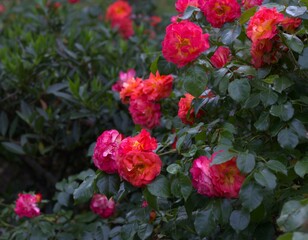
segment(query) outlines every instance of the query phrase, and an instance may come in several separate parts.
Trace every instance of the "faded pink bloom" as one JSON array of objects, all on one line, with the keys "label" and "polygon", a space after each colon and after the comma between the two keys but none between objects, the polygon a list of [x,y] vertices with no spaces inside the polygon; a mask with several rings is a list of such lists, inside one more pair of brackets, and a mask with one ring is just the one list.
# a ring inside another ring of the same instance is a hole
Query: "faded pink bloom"
[{"label": "faded pink bloom", "polygon": [[212,160],[208,158],[205,156],[200,156],[200,157],[194,160],[193,163],[192,167],[190,170],[190,172],[192,176],[192,184],[199,194],[211,197],[217,196],[217,193],[212,182],[212,178],[210,174],[210,164]]},{"label": "faded pink bloom", "polygon": [[164,39],[162,43],[162,51],[163,55],[167,61],[174,63],[179,67],[183,67],[197,58],[198,58],[201,53],[205,51],[209,48],[209,34],[203,34],[201,27],[191,22],[187,21],[183,21],[176,23],[171,23],[166,29],[166,34]]},{"label": "faded pink bloom", "polygon": [[155,127],[160,125],[161,112],[160,109],[160,104],[153,101],[148,100],[147,96],[143,96],[133,99],[131,99],[129,109],[129,111],[132,117],[134,123],[140,125],[144,128],[152,129]]},{"label": "faded pink bloom", "polygon": [[184,13],[187,7],[189,6],[196,7],[198,8],[199,6],[198,1],[200,0],[177,0],[175,4],[175,6],[176,10],[180,13]]},{"label": "faded pink bloom", "polygon": [[217,28],[221,28],[225,23],[229,22],[233,22],[235,19],[240,17],[241,13],[240,6],[237,1],[238,0],[206,0],[208,1],[203,1],[202,5],[200,2],[200,8],[204,14],[206,18],[206,19],[213,27]]},{"label": "faded pink bloom", "polygon": [[92,198],[90,205],[92,212],[98,215],[102,218],[108,218],[114,214],[115,210],[115,203],[113,199],[111,197],[108,201],[108,199],[105,195],[101,194],[94,194],[94,196]]},{"label": "faded pink bloom", "polygon": [[262,5],[263,0],[242,0],[241,4],[243,5],[244,9],[246,9],[246,10],[255,6],[258,6]]},{"label": "faded pink bloom", "polygon": [[18,193],[18,198],[16,201],[15,209],[14,210],[15,212],[20,218],[25,217],[31,218],[36,217],[40,215],[40,210],[37,205],[37,203],[41,202],[42,196],[41,194],[24,194],[20,193],[19,195]]},{"label": "faded pink bloom", "polygon": [[221,46],[217,48],[217,49],[213,55],[210,59],[210,61],[215,68],[221,68],[223,67],[231,60],[232,56],[230,49],[227,47]]},{"label": "faded pink bloom", "polygon": [[128,71],[126,72],[120,71],[119,76],[119,78],[117,82],[112,86],[112,90],[115,91],[120,92],[122,90],[123,86],[123,84],[129,80],[130,79],[135,77],[136,73],[137,72],[133,69],[128,69]]},{"label": "faded pink bloom", "polygon": [[102,133],[98,138],[94,149],[93,160],[96,167],[101,170],[109,174],[116,173],[118,168],[117,165],[117,151],[120,144],[123,138],[123,135],[121,134],[116,130],[107,130]]}]

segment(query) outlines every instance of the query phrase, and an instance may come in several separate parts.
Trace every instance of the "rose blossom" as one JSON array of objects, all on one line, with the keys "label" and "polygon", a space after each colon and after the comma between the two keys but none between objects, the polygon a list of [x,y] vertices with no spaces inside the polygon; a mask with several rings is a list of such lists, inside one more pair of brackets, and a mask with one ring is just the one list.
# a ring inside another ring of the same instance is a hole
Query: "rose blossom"
[{"label": "rose blossom", "polygon": [[123,139],[123,135],[121,134],[116,130],[107,130],[102,133],[97,139],[97,141],[94,149],[93,160],[96,167],[101,170],[105,172],[110,174],[118,172],[117,171],[117,152],[119,145]]},{"label": "rose blossom", "polygon": [[130,78],[122,84],[122,88],[120,92],[120,96],[122,103],[129,103],[131,97],[136,98],[143,94],[142,91],[143,80],[140,78]]},{"label": "rose blossom", "polygon": [[296,18],[286,17],[281,21],[281,25],[283,28],[283,30],[289,33],[294,33],[297,28],[301,25],[302,21],[302,19],[300,18]]},{"label": "rose blossom", "polygon": [[192,182],[193,186],[197,191],[200,194],[210,197],[238,198],[239,192],[242,185],[245,179],[245,176],[241,174],[236,164],[236,156],[226,162],[220,164],[212,165],[211,164],[219,152],[216,152],[209,158],[202,156],[194,160],[192,167],[190,170],[192,177]]},{"label": "rose blossom", "polygon": [[91,211],[98,215],[102,218],[107,218],[114,214],[115,210],[115,203],[113,199],[111,197],[108,201],[108,199],[105,195],[101,194],[94,194],[94,196],[92,198],[90,205]]},{"label": "rose blossom", "polygon": [[179,67],[182,67],[196,59],[203,52],[209,48],[209,34],[203,34],[201,27],[191,22],[187,21],[182,21],[178,23],[171,23],[166,29],[166,34],[164,39],[162,43],[162,51],[163,55],[167,61],[174,63]]},{"label": "rose blossom", "polygon": [[204,14],[206,18],[206,19],[213,27],[217,28],[221,28],[225,23],[229,22],[233,22],[235,19],[240,17],[241,13],[240,6],[236,0],[207,0],[200,4],[200,8]]},{"label": "rose blossom", "polygon": [[180,13],[184,13],[187,7],[189,6],[196,7],[198,8],[199,4],[198,3],[199,0],[177,0],[175,4],[176,11]]},{"label": "rose blossom", "polygon": [[245,10],[246,10],[255,6],[259,6],[262,5],[263,0],[242,0],[241,4],[242,4]]},{"label": "rose blossom", "polygon": [[122,90],[123,86],[123,84],[129,80],[130,79],[135,77],[136,73],[137,72],[133,69],[128,69],[128,71],[126,72],[120,71],[119,76],[119,78],[117,82],[112,86],[112,90],[115,91],[120,92]]},{"label": "rose blossom", "polygon": [[142,90],[149,100],[157,101],[161,99],[169,97],[170,93],[171,93],[172,89],[173,78],[172,75],[160,75],[158,71],[155,75],[151,73],[148,79],[143,82],[143,86]]},{"label": "rose blossom", "polygon": [[195,122],[195,118],[200,118],[204,113],[203,111],[199,111],[195,117],[194,110],[194,109],[192,106],[192,102],[195,97],[188,93],[187,93],[183,96],[185,97],[180,98],[178,105],[178,116],[184,124],[188,124],[191,125]]},{"label": "rose blossom", "polygon": [[133,150],[129,152],[122,157],[119,158],[119,175],[134,186],[138,187],[142,187],[152,182],[159,174],[161,170],[162,163],[158,155],[152,152],[146,152]]},{"label": "rose blossom", "polygon": [[[234,157],[228,161],[221,164],[214,165],[210,167],[209,171],[211,176],[212,182],[217,193],[216,195],[217,197],[234,198],[238,198],[239,192],[242,185],[245,179],[245,176],[241,174],[236,164],[236,157]],[[211,159],[214,159],[215,155],[214,157]]]},{"label": "rose blossom", "polygon": [[19,195],[18,193],[18,198],[16,201],[15,209],[14,210],[15,212],[20,218],[25,217],[31,218],[36,217],[40,215],[40,210],[37,205],[37,203],[41,202],[42,196],[41,194],[24,194],[20,193]]},{"label": "rose blossom", "polygon": [[284,18],[283,14],[279,13],[275,8],[271,9],[263,7],[261,7],[259,11],[254,14],[251,18],[248,25],[246,32],[247,35],[251,40],[253,42],[259,41],[265,39],[271,39],[277,35],[278,31],[277,26]]},{"label": "rose blossom", "polygon": [[215,68],[221,68],[225,66],[231,59],[232,57],[230,49],[228,47],[220,46],[219,46],[213,55],[210,59],[210,61]]},{"label": "rose blossom", "polygon": [[69,0],[67,1],[71,4],[75,4],[79,2],[79,0]]},{"label": "rose blossom", "polygon": [[157,142],[155,138],[151,137],[150,133],[146,130],[142,129],[140,133],[133,137],[128,137],[122,140],[121,144],[119,146],[118,152],[120,156],[122,156],[133,150],[150,152],[154,151],[157,147]]},{"label": "rose blossom", "polygon": [[153,101],[151,101],[146,97],[148,96],[142,96],[144,97],[140,97],[132,99],[131,98],[129,109],[129,111],[132,117],[134,123],[140,125],[144,128],[152,129],[155,127],[160,125],[161,112],[160,109],[160,104]]}]

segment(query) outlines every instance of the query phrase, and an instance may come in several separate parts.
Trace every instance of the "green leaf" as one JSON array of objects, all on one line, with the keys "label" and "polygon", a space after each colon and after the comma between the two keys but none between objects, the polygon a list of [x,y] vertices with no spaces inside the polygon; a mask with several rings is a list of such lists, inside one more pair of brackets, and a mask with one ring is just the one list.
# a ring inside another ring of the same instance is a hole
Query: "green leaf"
[{"label": "green leaf", "polygon": [[1,142],[2,146],[9,151],[16,154],[20,155],[24,155],[25,153],[22,147],[19,145],[15,143],[11,142]]},{"label": "green leaf", "polygon": [[199,97],[204,91],[208,81],[205,75],[205,73],[204,69],[197,65],[196,66],[192,66],[186,73],[184,80],[184,87],[186,91],[195,97]]},{"label": "green leaf", "polygon": [[266,131],[269,127],[270,122],[269,115],[267,112],[262,112],[259,118],[254,124],[255,128],[260,131]]},{"label": "green leaf", "polygon": [[246,173],[250,173],[253,169],[255,166],[255,156],[253,154],[247,153],[240,153],[238,156],[236,161],[237,165],[237,166],[241,172]]},{"label": "green leaf", "polygon": [[[160,56],[157,61],[157,69],[161,75],[166,75],[174,73],[176,70],[176,65],[170,62],[169,62],[164,58]],[[154,71],[154,66],[153,69]]]},{"label": "green leaf", "polygon": [[260,98],[262,102],[265,107],[272,105],[277,102],[278,98],[278,95],[270,89],[268,89],[266,90],[261,92],[260,94]]},{"label": "green leaf", "polygon": [[247,183],[249,184],[244,184],[241,189],[239,194],[240,196],[240,200],[242,201],[242,205],[246,208],[250,210],[250,212],[257,208],[261,203],[263,201],[263,197],[262,190],[259,186],[253,183]]},{"label": "green leaf", "polygon": [[209,209],[204,211],[198,212],[194,221],[195,230],[200,237],[206,237],[212,235],[215,230],[217,225],[214,219],[214,217],[211,209]]},{"label": "green leaf", "polygon": [[166,170],[167,170],[167,172],[173,175],[177,174],[181,169],[181,166],[175,163],[174,163],[170,165],[169,165]]},{"label": "green leaf", "polygon": [[283,121],[287,121],[291,119],[293,117],[294,113],[294,109],[291,103],[290,102],[286,102],[288,103],[277,105],[273,105],[270,110],[270,114],[274,116],[278,117]]},{"label": "green leaf", "polygon": [[168,179],[165,176],[161,175],[160,175],[151,183],[147,185],[147,189],[148,189],[150,193],[157,197],[167,198],[171,196],[170,189],[170,183]]},{"label": "green leaf", "polygon": [[298,136],[291,130],[287,128],[283,129],[278,133],[278,141],[281,147],[287,149],[293,149],[298,145],[299,141]]},{"label": "green leaf", "polygon": [[236,154],[227,150],[223,150],[223,151],[218,152],[214,159],[213,160],[211,164],[212,165],[220,164],[228,161],[232,159]]},{"label": "green leaf", "polygon": [[293,239],[291,240],[307,240],[308,238],[308,233],[300,232],[294,232],[293,235]]},{"label": "green leaf", "polygon": [[233,229],[237,231],[241,231],[245,229],[249,224],[250,220],[250,216],[248,212],[241,210],[235,210],[231,213],[230,220],[230,224]]},{"label": "green leaf", "polygon": [[100,193],[104,194],[108,196],[112,196],[116,194],[118,192],[120,184],[120,180],[118,176],[119,175],[115,175],[108,174],[104,175],[99,179],[96,184]]},{"label": "green leaf", "polygon": [[293,233],[288,233],[284,234],[278,237],[277,240],[293,240]]},{"label": "green leaf", "polygon": [[79,203],[83,203],[87,201],[93,196],[94,192],[94,180],[96,176],[94,175],[90,175],[90,176],[86,178],[74,192],[73,195],[74,200]]},{"label": "green leaf", "polygon": [[250,8],[242,13],[240,19],[239,18],[239,23],[242,25],[246,23],[255,13],[257,9],[257,7],[255,6],[251,8]]},{"label": "green leaf", "polygon": [[273,189],[276,187],[276,176],[271,172],[267,169],[265,168],[259,172],[255,172],[254,174],[254,178],[260,185],[272,190]]},{"label": "green leaf", "polygon": [[243,106],[243,108],[251,109],[257,107],[260,102],[260,94],[256,94],[254,93],[255,94],[251,94],[247,100],[245,102]]},{"label": "green leaf", "polygon": [[144,240],[151,236],[151,235],[153,231],[153,225],[147,223],[143,223],[143,224],[138,225],[138,228],[137,233],[140,239],[143,240]]},{"label": "green leaf", "polygon": [[6,113],[2,111],[0,115],[0,134],[1,132],[2,136],[6,136],[5,135],[8,129],[9,124],[7,115]]},{"label": "green leaf", "polygon": [[287,170],[286,166],[282,163],[276,160],[271,160],[267,162],[266,165],[269,169],[274,170],[272,171],[283,173],[285,175],[287,175]]},{"label": "green leaf", "polygon": [[158,208],[157,197],[156,197],[149,192],[147,188],[144,188],[143,193],[143,195],[147,202],[150,207],[156,210],[158,210]]},{"label": "green leaf", "polygon": [[286,77],[279,77],[274,80],[274,84],[273,89],[278,92],[280,93],[284,90],[288,88],[294,84],[295,83],[288,78]]},{"label": "green leaf", "polygon": [[292,6],[288,6],[286,9],[286,13],[293,17],[297,17],[302,15],[307,11],[307,7]]},{"label": "green leaf", "polygon": [[192,190],[192,185],[191,181],[189,177],[183,174],[182,173],[179,177],[180,190],[181,194],[185,201],[187,201],[187,200],[191,193],[193,189]]},{"label": "green leaf", "polygon": [[308,69],[308,47],[306,47],[301,55],[299,55],[298,62],[302,70],[303,69]]},{"label": "green leaf", "polygon": [[262,4],[263,7],[270,8],[276,8],[278,12],[282,12],[285,8],[285,7],[286,6],[275,3],[265,3],[267,4]]},{"label": "green leaf", "polygon": [[198,12],[201,10],[197,8],[192,6],[188,6],[185,10],[183,14],[180,18],[180,19],[185,20],[191,18],[191,16],[195,13],[193,12]]},{"label": "green leaf", "polygon": [[303,158],[302,160],[298,161],[297,162],[294,167],[294,169],[297,175],[301,177],[301,178],[305,178],[304,177],[308,172],[308,157]]},{"label": "green leaf", "polygon": [[230,44],[240,35],[241,31],[241,25],[229,24],[225,24],[225,25],[221,30],[221,40],[223,44],[228,45]]},{"label": "green leaf", "polygon": [[292,200],[290,201],[285,203],[281,211],[281,213],[277,221],[278,226],[285,232],[289,231],[293,231],[299,228],[304,225],[307,220],[308,212],[308,205],[303,206],[299,201]]},{"label": "green leaf", "polygon": [[255,76],[257,73],[256,69],[250,66],[245,65],[241,65],[243,66],[238,67],[234,72],[242,74],[246,76]]},{"label": "green leaf", "polygon": [[283,36],[287,46],[294,51],[300,54],[303,52],[304,46],[303,42],[296,36],[295,35],[291,35],[286,33],[282,33]]},{"label": "green leaf", "polygon": [[238,102],[242,102],[246,100],[249,97],[251,88],[249,83],[247,79],[236,79],[229,84],[228,88],[228,92],[231,98],[236,101]]},{"label": "green leaf", "polygon": [[128,223],[122,226],[121,234],[121,238],[119,239],[132,240],[133,240],[135,235],[136,235],[137,231],[137,223]]},{"label": "green leaf", "polygon": [[307,131],[304,125],[301,121],[297,119],[293,119],[290,125],[290,127],[293,131],[297,133],[298,136],[302,138],[306,138],[307,134]]}]

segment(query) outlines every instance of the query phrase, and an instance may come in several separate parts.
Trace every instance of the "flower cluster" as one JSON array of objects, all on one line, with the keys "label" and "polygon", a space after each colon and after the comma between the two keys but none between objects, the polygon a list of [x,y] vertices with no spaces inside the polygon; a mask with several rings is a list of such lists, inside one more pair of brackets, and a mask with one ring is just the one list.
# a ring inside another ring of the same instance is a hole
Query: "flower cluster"
[{"label": "flower cluster", "polygon": [[16,201],[15,209],[14,210],[15,212],[20,218],[25,217],[31,218],[36,217],[40,215],[40,210],[37,205],[37,203],[41,202],[42,196],[41,194],[24,194],[20,193],[19,195],[18,193],[18,198]]},{"label": "flower cluster", "polygon": [[209,158],[205,156],[201,156],[193,161],[192,169],[191,167],[190,171],[192,178],[192,186],[196,189],[198,193],[210,197],[238,198],[239,191],[245,179],[245,176],[241,174],[239,170],[236,165],[236,157],[235,157],[224,163],[210,166],[215,157],[220,152],[215,153]]},{"label": "flower cluster", "polygon": [[176,11],[180,13],[181,14],[185,12],[186,8],[190,6],[199,8],[199,0],[177,0],[175,4]]},{"label": "flower cluster", "polygon": [[158,155],[153,152],[157,147],[157,143],[156,139],[151,137],[149,133],[143,128],[140,133],[133,137],[128,137],[123,139],[122,135],[115,130],[109,130],[104,132],[98,137],[93,156],[94,163],[99,169],[108,173],[117,173],[125,180],[137,187],[145,186],[155,179],[155,177],[161,172],[162,163]]},{"label": "flower cluster", "polygon": [[281,25],[285,31],[289,32],[293,32],[301,23],[301,19],[295,18],[284,17],[283,14],[278,12],[276,8],[271,9],[265,7],[261,7],[251,18],[248,25],[246,32],[247,36],[251,39],[252,43],[251,52],[253,65],[257,68],[259,68],[266,64],[276,63],[281,57],[283,52],[287,50],[287,47],[283,43],[278,34],[278,25]]},{"label": "flower cluster", "polygon": [[135,71],[131,69],[126,73],[120,72],[119,79],[117,83],[113,85],[112,89],[120,93],[120,97],[122,102],[129,105],[129,111],[135,124],[138,124],[145,128],[151,129],[159,125],[161,116],[160,105],[158,101],[169,96],[172,90],[173,77],[170,75],[161,75],[157,72],[155,75],[151,73],[148,79],[135,78]]},{"label": "flower cluster", "polygon": [[107,8],[106,15],[106,20],[110,22],[111,23],[111,27],[118,30],[120,34],[124,39],[128,39],[130,37],[134,34],[133,23],[131,16],[132,12],[132,8],[129,4],[129,3],[123,0],[117,0],[117,1],[113,3]]},{"label": "flower cluster", "polygon": [[101,194],[94,194],[91,200],[90,207],[92,211],[93,212],[98,215],[102,218],[108,218],[114,214],[115,210],[115,203],[113,199],[111,197],[108,201],[108,199],[105,195]]}]

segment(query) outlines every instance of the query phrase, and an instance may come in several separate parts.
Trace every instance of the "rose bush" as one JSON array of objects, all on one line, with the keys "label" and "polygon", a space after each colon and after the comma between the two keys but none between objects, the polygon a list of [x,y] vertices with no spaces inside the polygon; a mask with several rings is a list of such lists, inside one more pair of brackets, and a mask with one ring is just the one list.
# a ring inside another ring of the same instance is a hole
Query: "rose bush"
[{"label": "rose bush", "polygon": [[[142,57],[147,59],[141,67],[137,62],[125,65],[125,56],[130,53],[114,47],[111,52],[107,47],[102,49],[120,56],[100,72],[101,63],[96,62],[91,69],[106,75],[106,87],[92,94],[95,101],[88,103],[88,107],[104,104],[98,95],[103,90],[109,93],[111,107],[98,112],[96,116],[124,116],[134,124],[122,125],[123,118],[117,122],[96,121],[92,124],[83,146],[88,148],[88,154],[93,160],[92,168],[67,177],[57,183],[55,197],[48,202],[42,199],[40,215],[30,219],[26,218],[19,219],[14,212],[15,203],[7,205],[6,201],[0,216],[3,239],[12,239],[36,237],[43,239],[62,238],[71,239],[281,239],[299,240],[307,238],[308,205],[307,190],[308,157],[307,153],[308,93],[308,20],[307,1],[248,1],[219,0],[179,1],[173,2],[179,15],[172,17],[161,40],[161,53],[148,52]],[[14,150],[29,156],[28,150],[14,134],[6,138],[7,129],[1,142],[4,156],[17,156],[8,152]],[[107,23],[106,30],[115,37],[104,43],[111,47],[117,40],[128,51],[136,44],[134,36],[124,37],[119,28],[113,28],[112,23]],[[1,66],[5,71],[3,89],[13,90],[7,79],[24,80],[20,73],[9,71],[10,63],[1,58]],[[52,94],[59,98],[49,100],[46,109],[62,106],[63,111],[69,109],[67,99],[63,95]],[[30,111],[40,113],[41,100],[48,101],[39,94],[36,107],[17,112],[20,118]],[[10,49],[16,47],[9,44],[8,37],[12,34],[8,29],[2,45]],[[85,78],[91,75],[78,65],[75,71]],[[1,119],[8,119],[9,111],[12,106],[2,110]],[[52,76],[40,72],[38,68],[33,74],[36,78]],[[25,120],[30,126],[37,119],[31,115]],[[142,24],[135,34],[142,33]],[[27,71],[27,64],[18,70]],[[34,145],[38,141],[35,137],[30,143]],[[82,60],[77,58],[70,66]],[[33,99],[29,92],[25,98]],[[111,111],[120,108],[122,113]],[[18,128],[18,132],[24,132],[24,128]],[[23,59],[20,55],[12,60]],[[17,97],[24,88],[18,89]],[[124,1],[132,4],[139,1]],[[21,48],[16,54],[24,53]]]}]

